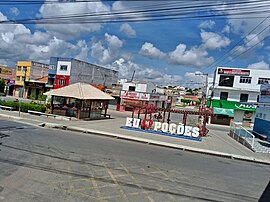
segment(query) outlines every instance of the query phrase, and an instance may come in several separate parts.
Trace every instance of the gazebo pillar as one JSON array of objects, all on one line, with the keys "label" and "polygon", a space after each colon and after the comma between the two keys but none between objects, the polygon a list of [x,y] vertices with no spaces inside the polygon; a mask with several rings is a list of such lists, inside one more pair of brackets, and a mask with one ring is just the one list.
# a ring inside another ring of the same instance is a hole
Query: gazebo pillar
[{"label": "gazebo pillar", "polygon": [[81,115],[82,102],[83,101],[79,100],[79,105],[77,111],[77,118],[80,119]]},{"label": "gazebo pillar", "polygon": [[53,114],[53,102],[54,96],[51,96],[50,110],[50,113]]},{"label": "gazebo pillar", "polygon": [[105,116],[106,118],[108,107],[108,101],[104,101],[105,109]]}]

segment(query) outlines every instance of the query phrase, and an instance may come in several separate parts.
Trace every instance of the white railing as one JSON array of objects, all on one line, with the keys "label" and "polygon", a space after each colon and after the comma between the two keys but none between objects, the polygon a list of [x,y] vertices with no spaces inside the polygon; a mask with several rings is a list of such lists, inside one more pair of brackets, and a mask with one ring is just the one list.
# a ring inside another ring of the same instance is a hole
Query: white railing
[{"label": "white railing", "polygon": [[254,146],[255,138],[255,136],[250,132],[243,127],[242,128],[242,123],[234,123],[236,122],[232,123],[230,130],[233,134],[233,137],[235,140],[235,136],[238,136],[238,142],[240,137],[245,140],[245,142],[249,144],[253,150]]}]

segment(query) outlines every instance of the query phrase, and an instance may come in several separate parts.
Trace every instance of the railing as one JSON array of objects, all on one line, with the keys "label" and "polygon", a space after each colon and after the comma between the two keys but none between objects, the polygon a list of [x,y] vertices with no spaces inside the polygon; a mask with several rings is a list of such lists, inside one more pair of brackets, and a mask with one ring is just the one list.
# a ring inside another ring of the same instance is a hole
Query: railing
[{"label": "railing", "polygon": [[255,136],[250,132],[243,127],[241,123],[234,123],[236,122],[232,123],[230,130],[231,132],[232,137],[240,142],[242,140],[243,140],[250,145],[252,149],[254,148]]}]

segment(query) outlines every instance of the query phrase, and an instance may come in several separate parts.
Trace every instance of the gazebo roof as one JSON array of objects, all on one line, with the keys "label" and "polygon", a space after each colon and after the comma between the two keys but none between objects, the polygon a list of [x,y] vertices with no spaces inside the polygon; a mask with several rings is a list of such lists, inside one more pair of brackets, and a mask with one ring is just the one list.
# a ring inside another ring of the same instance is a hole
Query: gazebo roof
[{"label": "gazebo roof", "polygon": [[47,95],[73,98],[84,100],[111,100],[116,99],[111,96],[98,89],[91,85],[86,83],[76,83],[58,89],[52,90],[43,94]]}]

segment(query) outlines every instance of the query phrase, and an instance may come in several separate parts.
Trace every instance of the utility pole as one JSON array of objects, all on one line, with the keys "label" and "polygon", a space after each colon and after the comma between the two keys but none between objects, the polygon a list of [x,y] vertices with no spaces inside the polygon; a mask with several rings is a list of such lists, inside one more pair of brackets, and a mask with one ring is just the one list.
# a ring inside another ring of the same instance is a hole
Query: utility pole
[{"label": "utility pole", "polygon": [[205,107],[206,102],[205,99],[207,99],[208,95],[208,73],[195,73],[196,76],[205,76],[206,78],[205,83],[206,81],[205,86],[205,95],[203,96],[202,97],[201,109],[199,110],[201,111],[204,105],[204,109]]}]

